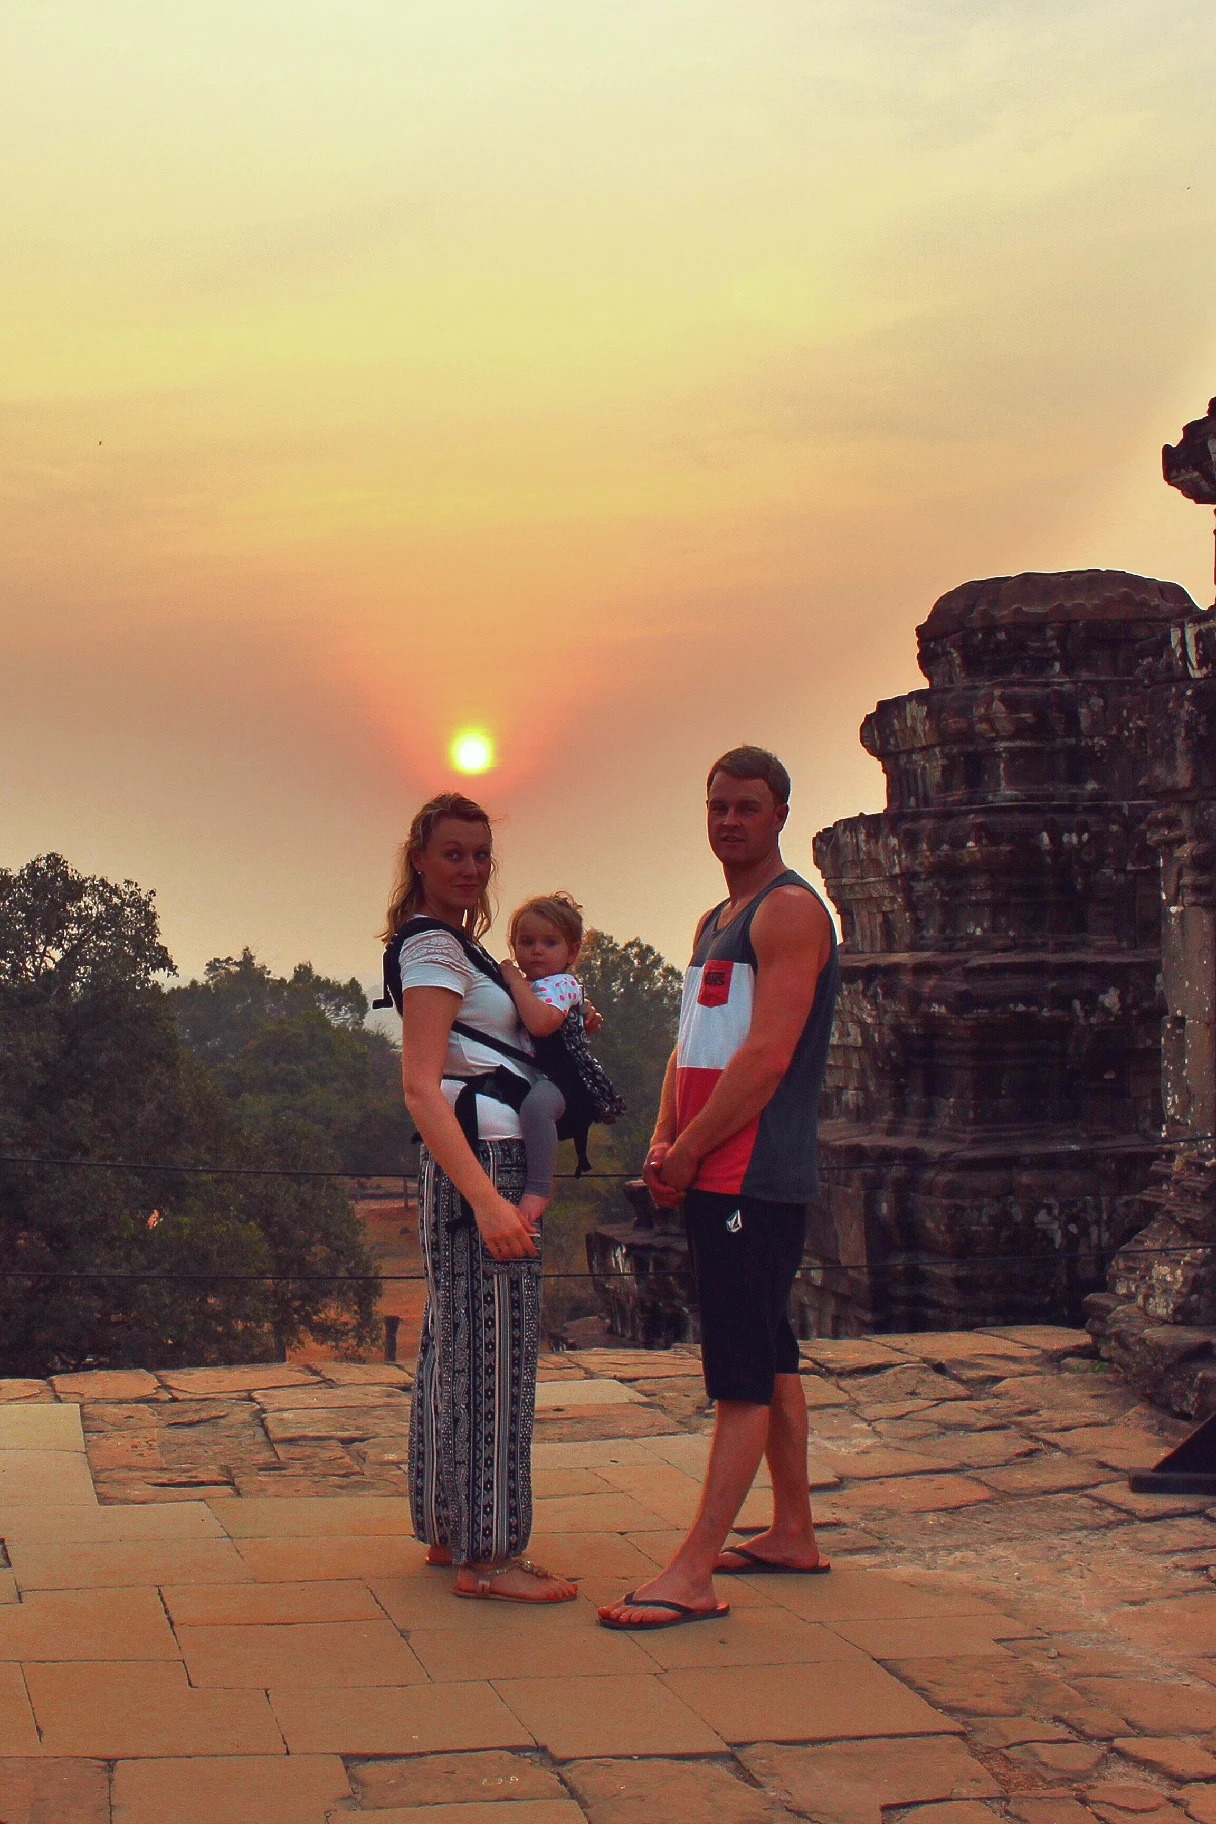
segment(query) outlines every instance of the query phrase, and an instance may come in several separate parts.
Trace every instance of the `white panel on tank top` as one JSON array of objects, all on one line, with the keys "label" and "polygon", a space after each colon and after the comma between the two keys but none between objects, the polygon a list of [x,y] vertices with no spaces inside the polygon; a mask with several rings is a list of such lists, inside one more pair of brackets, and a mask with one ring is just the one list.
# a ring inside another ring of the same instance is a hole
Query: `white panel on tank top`
[{"label": "white panel on tank top", "polygon": [[722,971],[723,966],[712,959],[707,965],[691,967],[687,972],[683,991],[677,1051],[677,1066],[682,1069],[723,1070],[747,1038],[750,1028],[754,1003],[755,974],[751,966],[738,960],[729,965],[729,979],[724,998],[713,992],[711,1005],[703,1001],[705,969]]}]

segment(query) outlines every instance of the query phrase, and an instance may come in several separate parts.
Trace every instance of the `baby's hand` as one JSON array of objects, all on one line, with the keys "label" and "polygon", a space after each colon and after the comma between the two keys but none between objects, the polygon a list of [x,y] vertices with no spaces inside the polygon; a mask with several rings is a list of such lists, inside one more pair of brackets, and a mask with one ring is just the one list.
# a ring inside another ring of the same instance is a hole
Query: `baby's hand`
[{"label": "baby's hand", "polygon": [[604,1023],[603,1017],[591,1002],[584,998],[583,1007],[584,1029],[588,1036],[594,1036],[601,1031]]},{"label": "baby's hand", "polygon": [[516,963],[512,959],[508,958],[503,960],[500,966],[504,976],[508,981],[515,980],[522,982],[526,980]]}]

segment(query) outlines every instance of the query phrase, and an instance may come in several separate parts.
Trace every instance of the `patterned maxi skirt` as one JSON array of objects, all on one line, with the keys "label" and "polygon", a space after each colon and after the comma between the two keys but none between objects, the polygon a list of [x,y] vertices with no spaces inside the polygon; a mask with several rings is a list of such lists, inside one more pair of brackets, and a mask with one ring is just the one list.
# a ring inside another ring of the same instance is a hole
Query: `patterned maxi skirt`
[{"label": "patterned maxi skirt", "polygon": [[[427,1292],[411,1418],[409,1469],[412,1516],[416,1536],[429,1544],[448,1546],[455,1564],[479,1563],[516,1555],[526,1547],[532,1524],[531,1453],[542,1284],[540,1258],[495,1263],[486,1251],[474,1224],[451,1226],[461,1213],[459,1193],[424,1148],[420,1155],[418,1204],[421,1248]],[[481,1142],[480,1163],[503,1196],[517,1203],[525,1181],[525,1150],[522,1141]]]}]

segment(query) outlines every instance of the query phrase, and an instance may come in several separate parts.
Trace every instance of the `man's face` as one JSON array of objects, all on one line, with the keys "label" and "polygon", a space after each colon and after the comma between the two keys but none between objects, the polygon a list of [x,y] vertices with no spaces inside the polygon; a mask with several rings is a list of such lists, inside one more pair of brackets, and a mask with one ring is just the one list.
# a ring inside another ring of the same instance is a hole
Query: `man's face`
[{"label": "man's face", "polygon": [[777,804],[767,783],[759,779],[737,779],[719,771],[711,779],[707,803],[707,823],[709,844],[714,854],[724,865],[738,869],[759,863],[775,852],[788,814],[788,806]]}]

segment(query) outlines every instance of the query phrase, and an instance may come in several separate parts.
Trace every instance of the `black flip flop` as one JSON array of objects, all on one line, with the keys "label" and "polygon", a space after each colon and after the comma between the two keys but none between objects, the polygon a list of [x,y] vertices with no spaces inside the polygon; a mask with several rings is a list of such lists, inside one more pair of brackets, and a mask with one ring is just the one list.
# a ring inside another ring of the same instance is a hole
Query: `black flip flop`
[{"label": "black flip flop", "polygon": [[722,1550],[747,1560],[744,1566],[736,1568],[716,1566],[713,1573],[714,1577],[721,1576],[752,1574],[766,1574],[800,1576],[813,1576],[829,1574],[831,1567],[830,1563],[822,1560],[810,1567],[793,1566],[764,1558],[750,1551],[745,1546],[725,1545]]},{"label": "black flip flop", "polygon": [[672,1619],[655,1622],[625,1622],[599,1615],[599,1626],[615,1631],[634,1631],[642,1633],[664,1630],[695,1622],[725,1619],[730,1613],[730,1604],[719,1604],[715,1609],[703,1610],[663,1599],[638,1598],[633,1592],[621,1598],[621,1606],[630,1605],[671,1611]]}]

